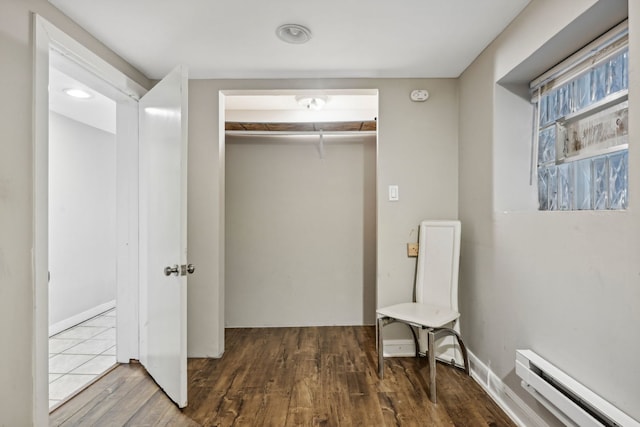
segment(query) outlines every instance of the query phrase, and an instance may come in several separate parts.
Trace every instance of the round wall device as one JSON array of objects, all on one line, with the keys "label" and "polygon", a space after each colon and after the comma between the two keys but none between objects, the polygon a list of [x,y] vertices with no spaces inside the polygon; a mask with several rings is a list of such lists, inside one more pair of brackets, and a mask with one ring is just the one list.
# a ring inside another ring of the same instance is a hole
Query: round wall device
[{"label": "round wall device", "polygon": [[412,101],[417,102],[422,102],[426,101],[429,97],[429,92],[426,90],[418,89],[411,91],[410,97]]}]

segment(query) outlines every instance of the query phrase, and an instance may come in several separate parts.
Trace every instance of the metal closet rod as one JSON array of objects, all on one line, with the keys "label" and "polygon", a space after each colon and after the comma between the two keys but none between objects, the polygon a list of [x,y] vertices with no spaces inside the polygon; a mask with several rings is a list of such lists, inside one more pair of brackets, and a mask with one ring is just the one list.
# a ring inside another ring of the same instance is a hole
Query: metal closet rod
[{"label": "metal closet rod", "polygon": [[228,130],[224,134],[232,136],[321,136],[360,136],[377,135],[377,131],[324,131],[320,130],[314,131],[268,131]]}]

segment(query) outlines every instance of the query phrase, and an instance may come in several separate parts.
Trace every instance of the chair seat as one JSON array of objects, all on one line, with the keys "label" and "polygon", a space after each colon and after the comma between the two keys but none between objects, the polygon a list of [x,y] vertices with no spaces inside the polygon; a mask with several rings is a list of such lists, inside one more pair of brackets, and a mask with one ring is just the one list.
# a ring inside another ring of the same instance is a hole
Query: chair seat
[{"label": "chair seat", "polygon": [[376,311],[378,315],[391,318],[419,326],[427,326],[437,328],[447,325],[460,317],[460,313],[449,308],[433,305],[418,303],[402,303],[382,308]]}]

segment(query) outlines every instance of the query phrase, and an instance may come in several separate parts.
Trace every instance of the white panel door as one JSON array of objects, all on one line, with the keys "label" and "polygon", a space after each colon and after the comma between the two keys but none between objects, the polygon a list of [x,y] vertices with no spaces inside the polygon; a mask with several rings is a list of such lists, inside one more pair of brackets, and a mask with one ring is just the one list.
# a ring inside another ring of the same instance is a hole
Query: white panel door
[{"label": "white panel door", "polygon": [[177,67],[142,98],[139,103],[140,131],[140,361],[149,373],[171,399],[181,408],[187,405],[187,359],[186,355],[187,325],[187,275],[187,218],[186,214],[187,164],[187,76],[184,67]]}]

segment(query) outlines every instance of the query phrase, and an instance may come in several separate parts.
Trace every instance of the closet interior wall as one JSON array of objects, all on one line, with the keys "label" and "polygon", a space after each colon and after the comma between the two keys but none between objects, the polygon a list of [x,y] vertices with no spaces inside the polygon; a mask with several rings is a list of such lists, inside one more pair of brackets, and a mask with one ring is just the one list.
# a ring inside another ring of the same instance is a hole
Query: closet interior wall
[{"label": "closet interior wall", "polygon": [[286,136],[226,136],[226,267],[225,310],[227,327],[254,327],[352,325],[373,324],[375,311],[376,227],[376,136],[353,134],[341,136],[325,136],[321,145],[319,134]]}]

